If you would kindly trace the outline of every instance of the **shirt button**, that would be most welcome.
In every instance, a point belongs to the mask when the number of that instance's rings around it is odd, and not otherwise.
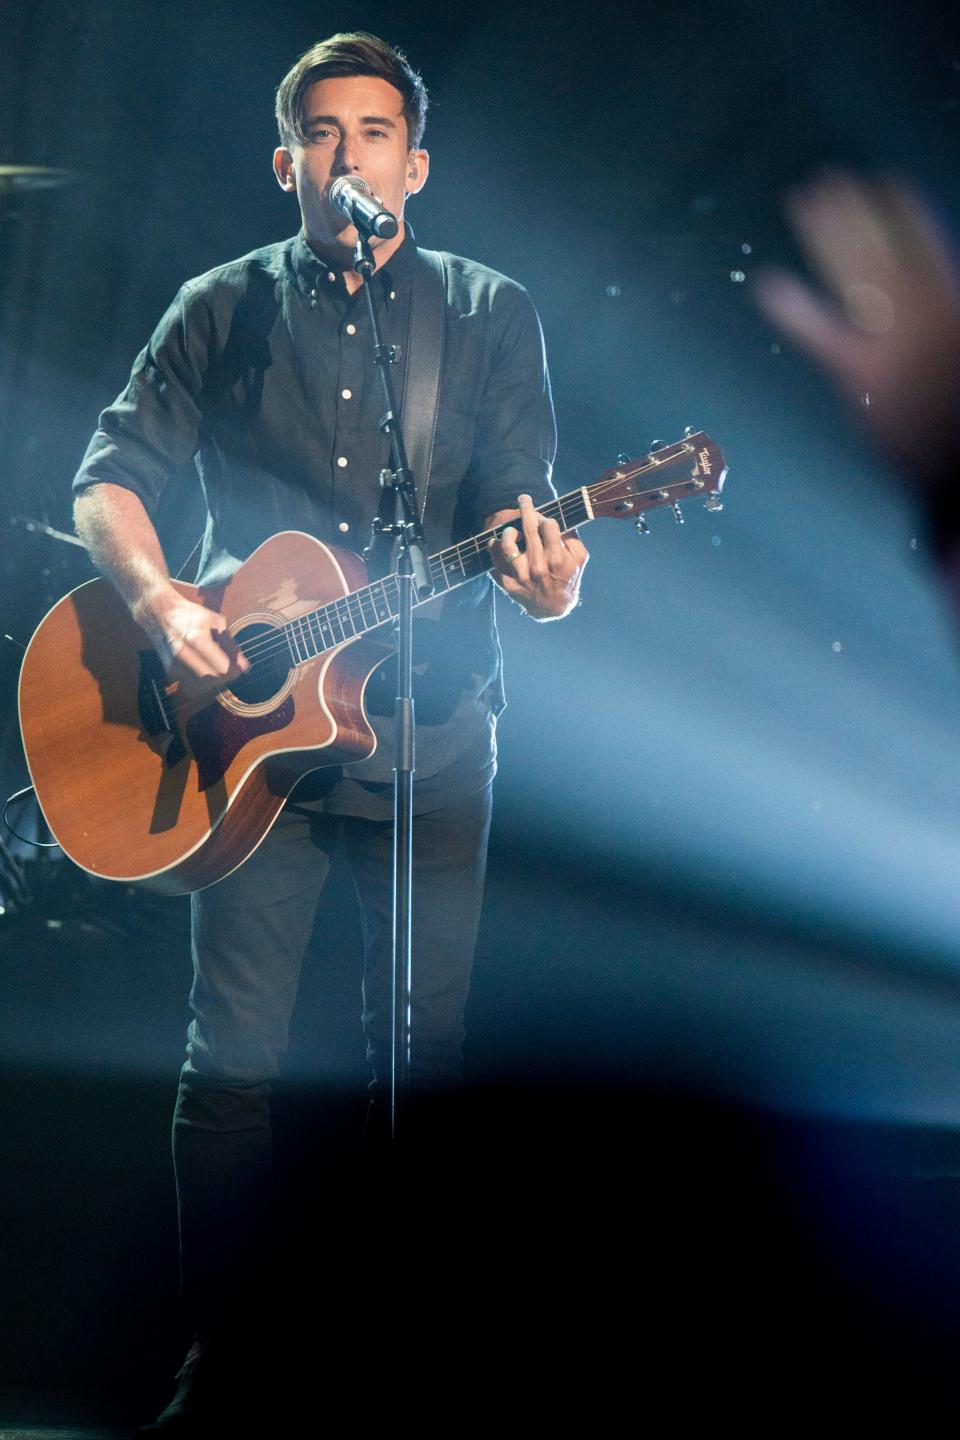
[[[347,335],[354,335],[356,332],[356,326],[352,323],[348,323],[345,328]]]
[[[345,533],[349,531],[349,524],[344,521],[339,522],[338,528],[341,533]]]
[[[352,391],[348,388],[344,388],[341,393],[343,399],[348,400],[352,398]]]
[[[337,466],[341,468],[346,468],[349,464],[347,457],[341,456],[337,459]]]
[[[393,289],[389,293],[389,299],[394,302],[396,298],[396,293]]]

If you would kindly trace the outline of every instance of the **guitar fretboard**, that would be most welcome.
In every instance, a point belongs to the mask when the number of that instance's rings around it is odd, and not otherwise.
[[[396,575],[392,574],[286,623],[282,629],[293,664],[301,664],[351,639],[364,634],[396,618],[400,610],[399,585]],[[516,521],[508,522],[441,551],[429,558],[429,569],[434,590],[431,596],[414,599],[416,607],[478,577],[491,568],[490,542]],[[563,532],[591,519],[584,490],[580,489],[538,507],[538,514],[558,522]]]

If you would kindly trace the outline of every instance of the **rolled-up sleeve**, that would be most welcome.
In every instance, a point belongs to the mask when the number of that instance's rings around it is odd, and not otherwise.
[[[104,410],[72,486],[76,494],[98,483],[113,483],[137,494],[149,512],[153,510],[170,476],[193,457],[198,448],[202,415],[200,400],[208,363],[212,327],[207,305],[188,285],[182,287],[135,362],[128,383],[115,402]]]
[[[543,504],[555,495],[551,478],[556,452],[557,435],[543,337],[538,317],[526,291],[511,282],[499,289],[492,308],[497,344],[477,416],[474,448],[463,484],[469,488],[470,505],[478,527],[496,511],[516,508],[519,493],[529,493],[536,504]]]

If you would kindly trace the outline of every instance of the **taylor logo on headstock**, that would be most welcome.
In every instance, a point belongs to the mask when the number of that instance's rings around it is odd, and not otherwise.
[[[708,448],[702,448],[697,455],[697,473],[701,472],[709,476],[712,472],[711,457]]]

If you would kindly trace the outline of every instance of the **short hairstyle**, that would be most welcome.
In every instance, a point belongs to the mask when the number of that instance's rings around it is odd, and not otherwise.
[[[328,77],[352,75],[374,75],[386,81],[399,91],[403,99],[403,115],[406,121],[409,148],[418,148],[421,142],[426,121],[428,95],[421,77],[410,65],[403,53],[372,34],[365,32],[342,32],[314,45],[297,61],[284,78],[277,90],[275,110],[281,143],[286,146],[296,142],[304,145],[306,138],[302,125],[302,109],[305,96],[314,83]]]

